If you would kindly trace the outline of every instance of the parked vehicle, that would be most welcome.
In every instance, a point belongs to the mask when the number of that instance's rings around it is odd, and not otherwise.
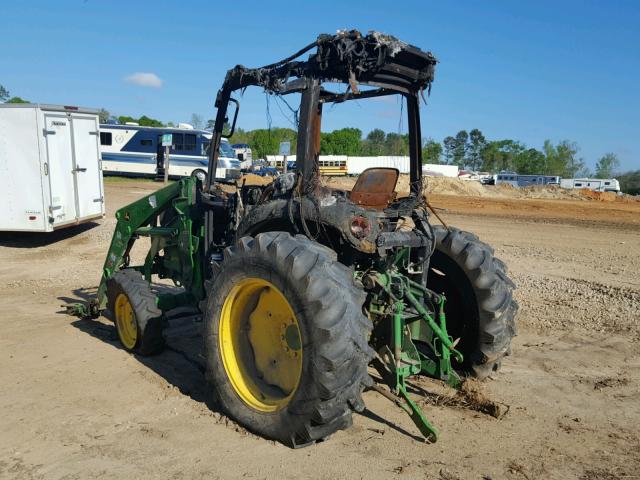
[[[174,178],[188,176],[194,176],[204,180],[208,169],[208,148],[211,138],[211,133],[203,130],[197,130],[181,124],[182,128],[152,127],[127,124],[125,125],[102,125],[100,135],[104,175],[118,175],[155,177],[164,175],[164,161],[165,149],[162,145],[161,139],[164,134],[172,134],[172,144],[170,148],[169,177]],[[240,177],[240,162],[235,158],[235,154],[228,141],[220,143],[220,157],[216,171],[216,179],[233,180]]]
[[[259,159],[252,161],[252,164],[248,172],[257,175],[264,177],[269,176],[276,176],[279,174],[278,170],[274,167],[270,166],[268,162],[264,159]]]
[[[274,177],[279,175],[279,171],[274,167],[268,166],[264,166],[256,169],[252,170],[252,173],[263,177]]]
[[[99,147],[99,129],[98,110],[68,106],[36,104],[0,104],[0,231],[11,231],[50,232],[57,229],[104,217],[105,211]]]
[[[321,175],[336,176],[348,175],[348,157],[339,155],[326,155],[320,157],[318,163],[318,168]]]
[[[576,179],[561,179],[560,186],[564,188],[577,189],[587,188],[595,191],[606,192],[620,192],[620,185],[618,179],[605,179],[583,178]]]
[[[233,148],[236,158],[242,162],[247,161],[252,162],[252,151],[248,144],[234,144],[230,146]]]
[[[409,156],[358,156],[336,155],[320,155],[318,168],[321,175],[332,176],[358,175],[368,168],[374,167],[391,168],[397,169],[400,173],[405,174],[409,173]],[[283,159],[283,155],[268,155],[267,159],[270,165],[281,170]],[[287,156],[288,161],[296,161],[296,154]],[[444,167],[454,168],[457,175],[457,167],[445,166]],[[450,176],[449,172],[446,176]]]
[[[536,185],[560,185],[560,176],[534,175],[521,175],[514,172],[503,171],[495,175],[495,185],[504,184],[508,184],[516,187],[520,187]]]

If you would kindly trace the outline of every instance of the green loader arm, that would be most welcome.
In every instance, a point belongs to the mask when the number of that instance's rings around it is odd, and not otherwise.
[[[115,215],[117,222],[109,249],[104,264],[101,278],[96,297],[87,304],[83,303],[76,303],[65,305],[68,313],[84,318],[97,318],[106,307],[107,303],[107,281],[120,269],[128,263],[127,256],[135,236],[142,235],[154,237],[160,237],[170,235],[177,235],[178,231],[172,232],[154,225],[158,215],[172,206],[177,210],[184,205],[192,204],[195,190],[195,180],[188,178],[169,185],[126,206],[118,210]]]

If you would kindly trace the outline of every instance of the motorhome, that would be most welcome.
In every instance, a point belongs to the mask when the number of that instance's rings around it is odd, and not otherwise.
[[[183,124],[178,128],[140,126],[136,124],[127,124],[123,125],[100,125],[100,141],[102,157],[102,167],[105,175],[117,175],[155,177],[164,174],[165,147],[161,146],[163,134],[172,134],[172,142],[169,152],[169,178],[195,176],[204,180],[208,169],[208,153],[211,137],[211,132],[195,129]],[[216,179],[233,180],[241,176],[240,163],[227,140],[223,139],[220,146],[220,154],[216,171]]]
[[[522,187],[540,185],[560,185],[560,176],[538,175],[523,175],[512,172],[504,171],[495,175],[495,185],[504,184],[508,184],[517,187]]]
[[[620,185],[618,179],[605,179],[583,178],[579,178],[575,179],[562,179],[560,183],[561,187],[572,189],[581,189],[585,188],[596,191],[605,192],[620,192]]]
[[[248,144],[244,143],[245,144],[235,144],[231,145],[234,151],[236,158],[242,162],[242,163],[247,162],[252,162],[252,151]]]
[[[47,232],[97,219],[103,218],[105,213],[102,173],[100,167],[98,110],[71,106],[35,104],[0,104],[0,231]]]

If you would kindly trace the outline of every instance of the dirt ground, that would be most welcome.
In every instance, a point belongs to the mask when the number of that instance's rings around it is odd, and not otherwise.
[[[366,412],[354,416],[354,426],[313,447],[293,450],[247,433],[204,404],[205,386],[200,367],[180,347],[180,338],[195,339],[195,332],[189,326],[171,325],[176,338],[162,355],[150,358],[133,357],[119,347],[112,323],[81,320],[60,313],[62,302],[87,296],[95,288],[114,225],[113,211],[156,188],[153,183],[106,181],[107,218],[100,222],[47,235],[0,234],[0,479],[172,478],[397,479],[560,479],[603,480],[640,478],[640,203],[498,198],[433,194],[430,199],[450,224],[476,232],[509,266],[520,304],[519,335],[514,341],[513,354],[505,359],[502,370],[483,385],[485,395],[508,410],[501,419],[454,405],[434,395],[416,395],[430,421],[440,430],[440,441],[425,445],[409,418],[376,392],[365,392]],[[429,392],[442,391],[429,380],[421,380],[417,386]]]

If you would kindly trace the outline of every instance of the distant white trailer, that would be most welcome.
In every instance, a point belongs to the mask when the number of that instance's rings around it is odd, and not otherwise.
[[[548,185],[559,185],[560,181],[560,176],[538,175],[523,175],[512,172],[503,171],[495,175],[495,185],[508,184],[516,187],[520,187]]]
[[[448,177],[457,178],[459,173],[459,168],[455,165],[429,164],[423,164],[422,169],[423,175],[432,176],[443,176]]]
[[[379,167],[395,168],[399,170],[400,173],[409,173],[409,156],[349,156],[347,159],[347,175],[358,175],[368,168]],[[320,158],[322,161],[322,156]]]
[[[319,155],[319,169],[321,174],[328,175],[358,175],[368,168],[378,167],[397,168],[401,174],[408,174],[410,170],[410,158],[407,156],[356,156],[334,155]],[[424,164],[422,168],[424,175],[455,177],[457,178],[459,169],[454,165]],[[283,155],[267,155],[267,160],[271,166],[278,168],[282,167]],[[288,161],[296,161],[296,154],[287,156]]]
[[[618,179],[604,179],[582,178],[576,179],[563,179],[559,182],[561,187],[571,189],[581,189],[585,188],[602,192],[620,192],[620,185]]]
[[[105,211],[99,144],[99,129],[98,110],[66,106],[35,104],[0,104],[0,231],[50,232],[57,229],[104,217]]]

